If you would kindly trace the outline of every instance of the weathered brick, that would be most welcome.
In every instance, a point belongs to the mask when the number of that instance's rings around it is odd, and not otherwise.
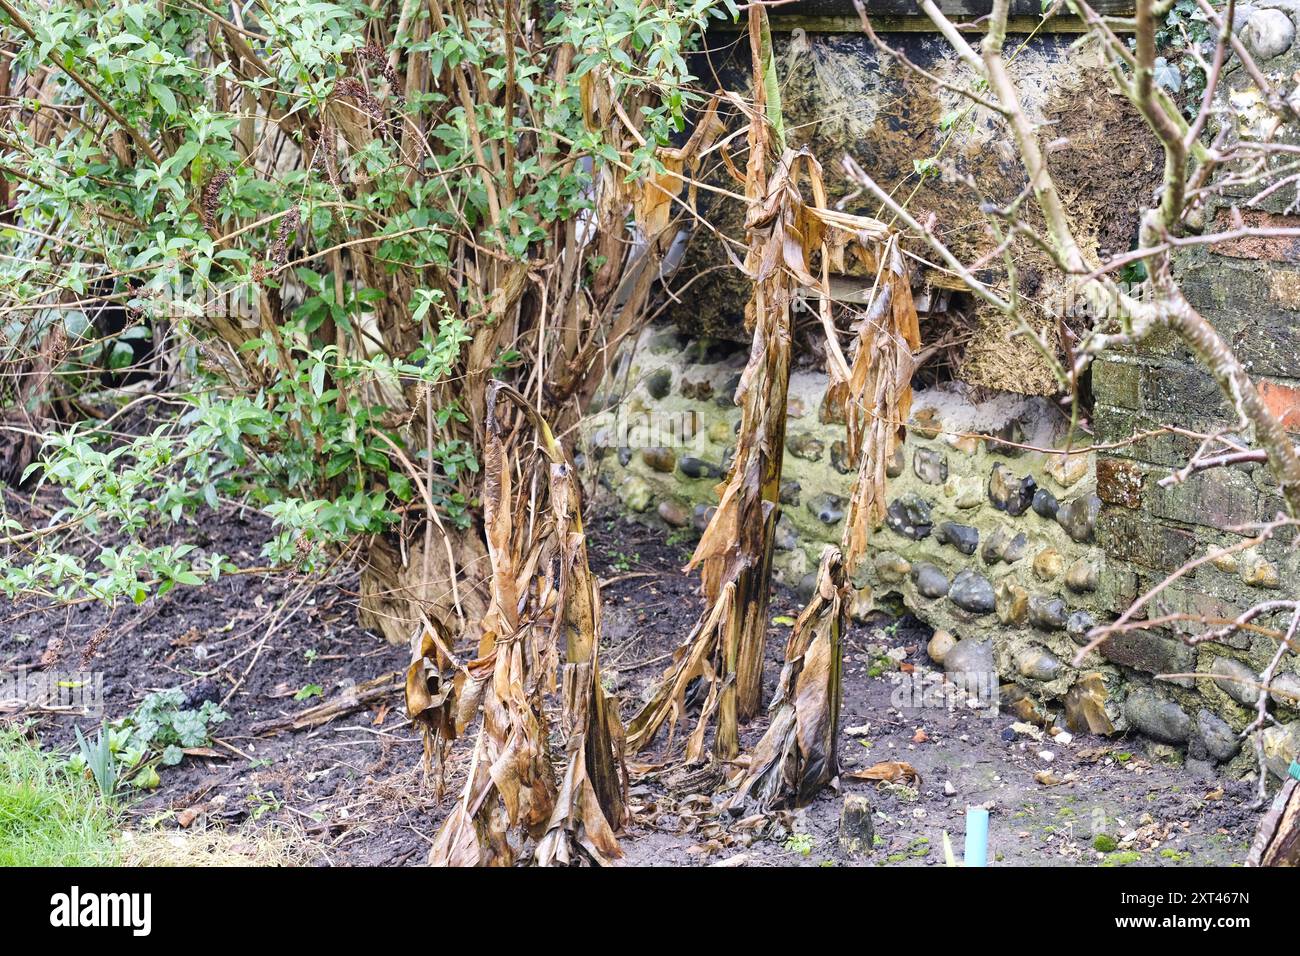
[[[1235,603],[1216,592],[1237,590],[1235,579],[1230,579],[1225,587],[1221,579],[1213,581],[1214,572],[1210,572],[1211,581],[1202,576],[1196,583],[1202,585],[1200,590],[1174,585],[1165,588],[1161,595],[1161,605],[1171,612],[1184,613],[1205,619],[1212,628],[1219,622],[1235,620],[1249,604]],[[1241,648],[1249,647],[1249,636],[1239,631],[1224,641],[1231,646]],[[1185,626],[1190,633],[1197,634],[1205,630],[1207,626],[1189,622]]]
[[[1276,268],[1268,272],[1268,287],[1271,300],[1280,308],[1292,311],[1300,311],[1300,271],[1292,269]]]
[[[1200,311],[1228,308],[1231,280],[1236,271],[1230,272],[1225,282],[1224,270],[1218,267],[1219,260],[1214,260],[1214,264],[1209,264],[1202,258],[1195,267],[1180,270],[1178,276],[1181,290],[1190,303]]]
[[[1208,254],[1200,257],[1192,267],[1179,270],[1180,287],[1190,303],[1204,314],[1219,313],[1228,316],[1244,302],[1256,307],[1268,307],[1272,302],[1268,273],[1278,266],[1265,266],[1255,260],[1236,260]]]
[[[1257,519],[1260,494],[1250,476],[1240,471],[1215,469],[1192,474],[1180,483],[1162,487],[1157,483],[1164,475],[1153,471],[1147,476],[1146,510],[1154,517],[1217,529],[1248,523]]]
[[[1108,359],[1099,359],[1092,364],[1092,392],[1097,401],[1128,409],[1139,409],[1141,365],[1133,361],[1119,361]]]
[[[1300,239],[1292,237],[1262,236],[1249,236],[1218,243],[1211,247],[1214,254],[1235,258],[1300,263]],[[1255,228],[1286,228],[1293,229],[1300,225],[1300,218],[1253,210],[1240,213],[1246,225]],[[1215,231],[1227,231],[1235,227],[1229,211],[1223,210],[1216,217],[1213,227]]]
[[[1198,416],[1228,417],[1228,406],[1219,385],[1203,367],[1172,363],[1144,366],[1140,375],[1140,411],[1168,420],[1172,416],[1184,417],[1188,409],[1195,409]]]
[[[1133,435],[1136,429],[1135,422],[1136,416],[1130,408],[1118,407],[1108,401],[1108,396],[1095,393],[1096,403],[1094,407],[1093,424],[1099,441],[1108,443],[1121,442]]]
[[[1149,631],[1137,631],[1117,634],[1107,639],[1099,648],[1100,653],[1110,661],[1152,674],[1189,672],[1194,668],[1194,650],[1177,638],[1165,636]]]
[[[1137,599],[1137,575],[1130,564],[1109,557],[1103,561],[1097,595],[1100,606],[1110,609],[1125,609]]]
[[[1262,295],[1260,301],[1242,300],[1224,311],[1208,310],[1203,314],[1231,345],[1237,358],[1252,375],[1266,375],[1283,378],[1300,378],[1300,326],[1295,312],[1277,308]]]
[[[1231,535],[1209,533],[1267,518],[1283,505],[1265,465],[1201,472],[1176,485],[1161,488],[1158,481],[1187,462],[1197,441],[1165,432],[1125,444],[1127,438],[1173,423],[1198,432],[1235,427],[1236,414],[1209,373],[1174,332],[1163,330],[1128,349],[1110,365],[1094,365],[1094,428],[1102,441],[1120,444],[1097,459],[1097,493],[1104,503],[1095,534],[1106,554],[1097,598],[1117,612],[1210,544],[1240,540]],[[1176,261],[1182,292],[1217,329],[1255,380],[1262,399],[1290,431],[1300,430],[1300,238],[1255,237],[1180,251]],[[1222,621],[1257,601],[1260,595],[1235,573],[1206,566],[1166,588],[1152,613],[1183,613],[1194,619],[1183,625],[1194,634],[1204,628],[1194,620]],[[1153,673],[1195,670],[1192,652],[1168,631],[1115,637],[1101,652],[1115,663]],[[1259,226],[1300,226],[1300,218],[1251,211],[1246,222]],[[1283,540],[1262,547],[1288,580],[1293,574]],[[1252,639],[1241,632],[1226,642],[1241,651]]]
[[[1197,549],[1197,542],[1192,534],[1182,529],[1151,520],[1149,516],[1112,505],[1104,505],[1099,515],[1096,530],[1097,539],[1109,556],[1154,570],[1171,571],[1185,563]]]
[[[1181,467],[1194,452],[1198,441],[1183,435],[1159,431],[1167,422],[1128,410],[1099,404],[1094,407],[1094,424],[1099,440],[1109,443],[1120,443],[1106,452],[1109,456],[1144,462],[1174,468]],[[1206,432],[1231,424],[1225,420],[1200,419],[1183,415],[1177,420],[1184,428]],[[1135,434],[1153,432],[1153,434],[1128,442]]]
[[[1132,509],[1141,507],[1143,500],[1143,487],[1146,471],[1134,463],[1122,459],[1103,457],[1099,457],[1096,464],[1096,492],[1103,502],[1119,505]]]
[[[1260,379],[1255,382],[1258,393],[1273,415],[1279,419],[1284,427],[1291,431],[1300,430],[1300,389],[1294,385],[1264,379]]]

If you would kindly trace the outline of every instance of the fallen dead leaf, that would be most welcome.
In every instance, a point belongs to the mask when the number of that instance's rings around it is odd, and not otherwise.
[[[176,821],[181,828],[185,828],[189,827],[201,812],[201,807],[190,807],[178,812],[176,816]]]
[[[924,728],[918,728],[913,736],[912,741],[915,744],[919,744],[927,742],[930,739]]]
[[[171,640],[171,646],[188,646],[198,642],[202,639],[203,635],[197,627],[192,627],[183,634]]]
[[[184,748],[182,752],[188,756],[198,756],[212,758],[229,759],[229,755],[220,751],[207,747],[194,747],[190,748]]]
[[[921,779],[919,773],[910,764],[900,761],[884,761],[863,769],[850,772],[846,776],[855,779],[895,782],[913,783],[919,786]]]

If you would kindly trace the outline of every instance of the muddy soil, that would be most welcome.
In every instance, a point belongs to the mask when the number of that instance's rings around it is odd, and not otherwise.
[[[634,817],[622,840],[626,865],[942,865],[944,832],[960,855],[967,805],[989,806],[991,865],[1210,865],[1242,862],[1257,820],[1247,785],[1194,778],[1146,753],[1141,741],[1076,737],[1067,743],[1012,730],[1015,717],[962,706],[899,710],[891,703],[903,672],[925,672],[927,628],[910,618],[881,617],[853,627],[847,636],[840,783],[800,811],[738,821],[708,813],[707,781],[678,769],[660,740],[636,761],[649,768],[632,785]],[[446,795],[438,801],[422,775],[422,745],[403,715],[400,690],[315,729],[266,733],[261,724],[343,696],[357,684],[404,670],[408,654],[355,625],[356,574],[344,571],[320,580],[246,574],[114,611],[90,603],[46,611],[0,602],[0,667],[75,670],[85,665],[104,672],[106,717],[124,716],[151,690],[180,686],[195,700],[219,699],[230,715],[211,751],[162,770],[160,787],[135,801],[129,811],[137,826],[288,827],[321,865],[419,865],[463,778],[474,736],[459,740],[450,759]],[[589,522],[594,570],[605,583],[604,680],[622,697],[627,717],[703,607],[693,578],[680,572],[693,543],[690,532],[671,533],[596,514]],[[230,556],[240,566],[254,566],[268,527],[257,515],[232,509],[184,538]],[[842,853],[837,834],[844,794],[865,794],[874,808],[875,847],[860,857]],[[797,597],[779,588],[773,595],[765,690],[769,697],[776,683],[787,624],[800,610]],[[906,761],[921,777],[910,786],[852,780],[847,774],[880,761]],[[69,752],[73,739],[71,718],[42,716],[33,729],[44,745]],[[744,730],[743,743],[752,745],[766,725],[762,718]],[[1113,853],[1093,849],[1098,833],[1117,841]],[[317,684],[321,697],[294,699]]]
[[[111,720],[127,714],[152,690],[183,687],[192,706],[204,700],[222,701],[230,719],[218,726],[214,756],[187,757],[179,766],[161,769],[161,787],[133,802],[130,813],[138,824],[205,826],[277,825],[291,829],[321,863],[387,865],[422,861],[441,809],[421,792],[422,743],[402,716],[401,694],[395,691],[375,707],[312,730],[259,736],[254,727],[346,693],[350,686],[405,669],[408,654],[356,626],[356,574],[344,572],[320,581],[277,575],[230,576],[208,587],[177,589],[138,608],[120,606],[115,612],[90,603],[45,612],[0,603],[0,668],[42,665],[54,670],[94,669],[104,674],[104,716]],[[256,513],[231,510],[178,538],[228,556],[240,567],[257,567],[270,525]],[[70,718],[40,717],[35,728],[42,743],[69,752],[74,744]],[[319,685],[321,694],[297,702],[294,695]],[[99,721],[79,720],[84,731]]]

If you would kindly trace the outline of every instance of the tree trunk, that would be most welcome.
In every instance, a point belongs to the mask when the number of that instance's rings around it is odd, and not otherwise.
[[[1300,867],[1300,780],[1288,779],[1283,785],[1269,810],[1262,819],[1254,842],[1247,858],[1247,865],[1255,867]]]

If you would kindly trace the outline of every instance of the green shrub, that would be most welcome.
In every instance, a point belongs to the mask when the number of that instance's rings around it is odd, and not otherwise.
[[[0,546],[0,583],[8,598],[142,600],[239,570],[227,556],[180,545],[145,544],[147,530],[196,520],[205,511],[231,501],[261,509],[275,525],[263,552],[268,568],[318,569],[346,544],[366,541],[432,509],[442,526],[469,529],[477,492],[482,392],[487,376],[511,378],[530,391],[534,356],[547,347],[569,349],[545,365],[550,377],[596,366],[584,343],[603,340],[617,311],[638,312],[619,296],[621,268],[636,265],[632,184],[665,171],[661,153],[685,127],[687,111],[702,104],[685,60],[709,18],[738,15],[734,0],[694,0],[660,5],[631,0],[570,0],[546,8],[546,19],[510,28],[475,0],[454,8],[395,0],[291,0],[249,5],[237,30],[199,5],[15,0],[18,15],[0,17],[10,47],[13,109],[1,120],[0,165],[27,172],[10,182],[13,228],[0,235],[0,358],[15,369],[39,355],[55,367],[43,391],[21,396],[32,421],[56,398],[126,401],[106,392],[97,367],[122,368],[134,344],[155,334],[185,408],[168,416],[152,404],[153,430],[142,436],[96,418],[51,431],[28,476],[63,496],[62,508],[35,530],[0,510]],[[570,337],[554,334],[567,317],[527,327],[552,305],[537,278],[557,265],[566,269],[568,294],[592,314]],[[102,336],[91,316],[105,300],[128,311],[129,327]],[[561,409],[581,411],[580,384],[546,382]],[[613,101],[637,128],[592,121],[591,104]],[[49,73],[49,107],[28,94]],[[563,225],[585,215],[582,241]],[[0,379],[0,406],[17,398]],[[86,553],[86,539],[114,542]]]

